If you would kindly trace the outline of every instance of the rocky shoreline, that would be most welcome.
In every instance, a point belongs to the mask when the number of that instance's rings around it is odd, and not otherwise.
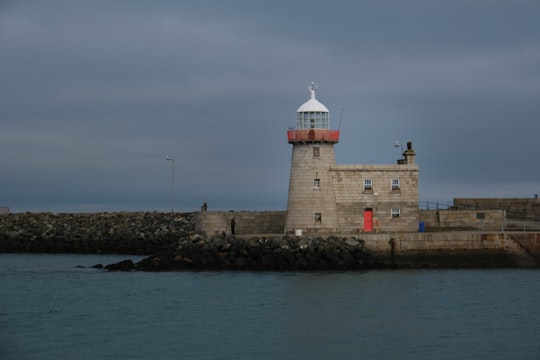
[[[179,241],[175,249],[170,249],[148,257],[137,263],[127,260],[105,266],[106,270],[117,271],[128,271],[132,270],[149,271],[163,271],[192,269],[207,270],[254,270],[258,271],[309,270],[350,270],[365,269],[369,267],[369,254],[365,249],[363,240],[352,237],[304,238],[300,239],[288,236],[276,237],[253,237],[249,239],[233,236],[226,236],[214,238],[207,238],[200,235],[192,235]]]

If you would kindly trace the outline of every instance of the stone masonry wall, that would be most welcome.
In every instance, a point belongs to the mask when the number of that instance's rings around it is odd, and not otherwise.
[[[454,208],[460,210],[464,209],[475,210],[506,210],[506,217],[510,219],[517,219],[533,221],[540,221],[540,198],[454,198]]]
[[[480,228],[497,230],[504,226],[505,222],[505,212],[502,210],[419,210],[419,220],[425,224],[426,231],[432,231],[448,229],[482,229]],[[479,212],[485,216],[483,220],[478,218]]]
[[[336,207],[335,192],[328,168],[335,164],[334,145],[330,143],[304,143],[293,145],[287,209],[286,232],[291,233],[300,228],[304,233],[335,233],[338,229],[338,219]],[[315,186],[315,179],[319,180],[319,186]],[[321,214],[320,219],[316,219],[315,214]],[[317,156],[313,156],[317,148]]]
[[[222,233],[231,234],[231,219],[235,218],[235,234],[283,234],[285,226],[286,211],[204,211],[196,213],[195,218],[195,231],[202,234],[209,236],[221,235]]]
[[[373,208],[374,232],[418,231],[418,167],[414,165],[338,165],[331,167],[331,171],[338,210],[339,220],[339,231],[345,233],[355,233],[363,230],[364,222],[364,209]],[[364,179],[372,179],[372,191],[364,190]],[[392,179],[399,179],[400,185],[399,190],[392,190]],[[392,217],[392,208],[400,209],[400,217]]]
[[[391,260],[392,247],[390,243],[392,239],[394,243],[394,261],[399,266],[426,267],[538,267],[540,263],[540,233],[532,232],[528,233],[463,231],[459,232],[424,233],[384,234],[365,234],[361,237],[365,242],[365,248],[370,254],[374,263],[380,262],[386,264]]]

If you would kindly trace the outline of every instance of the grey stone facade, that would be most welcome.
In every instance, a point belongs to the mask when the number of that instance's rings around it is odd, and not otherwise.
[[[330,168],[336,200],[339,222],[339,231],[347,233],[362,232],[406,232],[418,230],[418,167],[414,164],[402,164],[398,165],[337,165]],[[364,179],[371,180],[371,190],[364,189]],[[369,212],[371,212],[372,220],[372,228],[365,222]],[[400,186],[393,186],[392,181],[397,181]]]
[[[314,142],[294,144],[291,165],[286,225],[286,232],[293,232],[297,230],[326,233],[334,233],[339,231],[339,224],[336,199],[330,167],[335,165],[335,160],[333,144],[327,143]]]
[[[312,146],[294,146],[290,181],[286,232],[290,233],[298,229],[308,233],[322,233],[333,232],[344,233],[379,232],[409,232],[418,230],[418,166],[414,164],[386,165],[331,165],[325,162],[324,167],[310,166],[311,161],[301,158],[298,154],[308,155]],[[313,186],[315,177],[320,179],[320,189]],[[371,190],[365,189],[364,180],[371,181]],[[366,217],[371,212],[371,227],[366,222]],[[399,188],[392,186],[392,181],[398,180]],[[316,214],[320,214],[320,222],[316,221]]]

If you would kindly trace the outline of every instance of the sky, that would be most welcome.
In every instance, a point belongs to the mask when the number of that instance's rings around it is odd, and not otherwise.
[[[331,128],[341,130],[340,143],[335,145],[337,164],[395,164],[402,150],[393,144],[412,141],[420,171],[420,201],[445,202],[461,197],[532,197],[540,192],[540,165],[536,157],[540,149],[540,2],[536,0],[398,0],[274,1],[223,0],[146,1],[0,0],[0,204],[15,212],[194,211],[207,201],[209,210],[286,210],[292,145],[287,143],[286,130],[295,126],[296,110],[309,98],[308,85],[317,83],[317,99],[330,110]]]

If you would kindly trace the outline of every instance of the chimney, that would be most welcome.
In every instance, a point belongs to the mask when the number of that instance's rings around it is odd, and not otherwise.
[[[414,164],[414,158],[416,154],[414,150],[412,148],[412,143],[413,142],[409,141],[407,143],[407,150],[405,150],[403,154],[405,158],[405,164]]]

